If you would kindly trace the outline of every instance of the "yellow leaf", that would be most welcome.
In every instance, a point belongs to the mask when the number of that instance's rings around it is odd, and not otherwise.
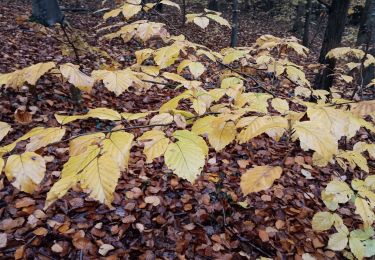
[[[122,10],[119,8],[117,9],[115,9],[105,13],[103,16],[103,19],[106,20],[111,17],[116,17],[120,14]]]
[[[179,95],[173,98],[167,102],[162,105],[159,110],[160,113],[165,113],[177,108],[180,100],[187,98],[189,98],[191,95],[191,91],[189,90],[187,90],[185,91]]]
[[[90,197],[100,202],[105,204],[111,208],[111,204],[113,200],[114,196],[115,189],[120,175],[120,170],[117,163],[113,160],[111,155],[107,154],[94,158],[83,170],[79,175],[80,186],[84,189],[88,189],[90,193]]]
[[[128,121],[136,120],[145,118],[146,117],[149,115],[149,112],[139,113],[129,113],[123,112],[125,113],[121,113],[122,118]]]
[[[334,154],[337,154],[338,150],[338,144],[336,138],[330,133],[328,129],[317,125],[314,121],[305,121],[303,122],[297,122],[293,124],[293,128],[295,132],[293,134],[293,139],[295,140],[298,138],[300,141],[301,148],[304,150],[310,149],[316,151],[320,155],[326,160],[328,161],[332,158]]]
[[[289,48],[293,49],[296,53],[304,57],[308,56],[306,55],[309,51],[309,49],[302,45],[296,42],[288,42],[287,44],[288,48]]]
[[[178,8],[180,11],[180,6],[177,4],[171,1],[167,0],[163,0],[159,3],[166,5],[172,6]]]
[[[276,167],[270,166],[258,166],[246,171],[241,177],[240,187],[245,196],[246,195],[253,192],[257,192],[268,189],[270,188],[276,179],[280,178],[283,171],[281,167],[277,166]]]
[[[2,122],[0,120],[0,141],[6,136],[11,129],[11,127],[8,123]]]
[[[209,115],[209,116],[202,117],[195,121],[192,127],[192,132],[193,132],[199,135],[208,134],[212,129],[212,122],[217,118],[214,116]]]
[[[194,62],[189,60],[183,60],[178,67],[177,70],[178,73],[182,73],[181,72],[185,67],[189,67],[189,69],[193,76],[196,78],[200,77],[200,75],[204,73],[205,69],[205,68],[202,63],[198,62]]]
[[[60,141],[65,134],[66,129],[64,128],[54,127],[56,128],[46,128],[38,134],[34,135],[30,138],[30,142],[26,146],[26,151],[30,152],[35,151],[52,143]]]
[[[156,77],[158,76],[160,72],[160,68],[157,66],[141,66],[141,71],[149,75]]]
[[[64,165],[61,173],[61,177],[52,187],[47,194],[46,203],[44,208],[47,208],[58,199],[63,197],[67,193],[69,189],[79,181],[79,177],[78,174],[81,174],[86,167],[98,157],[100,153],[100,149],[98,146],[94,145],[87,144],[85,148],[82,153],[72,156],[69,159]]]
[[[92,76],[97,80],[103,80],[104,86],[109,90],[113,92],[118,96],[120,95],[127,90],[131,86],[135,83],[140,82],[140,80],[131,70],[127,69],[123,70],[117,71],[97,70],[92,72]]]
[[[4,159],[0,157],[0,174],[1,174],[4,167],[5,163]]]
[[[167,148],[170,141],[169,140],[162,131],[158,130],[152,130],[146,132],[140,137],[136,140],[141,141],[143,141],[144,145],[144,151],[143,151],[147,158],[146,163],[152,163],[153,159],[158,157],[164,154]]]
[[[344,250],[347,245],[348,241],[348,239],[347,235],[343,232],[337,232],[339,233],[332,234],[329,238],[328,244],[327,248],[328,248],[335,251],[340,251]]]
[[[337,153],[337,157],[346,159],[349,163],[350,166],[353,171],[356,166],[357,166],[364,171],[368,173],[369,173],[369,168],[367,163],[367,159],[359,152],[355,151],[340,151],[338,155]]]
[[[142,10],[142,5],[138,4],[131,4],[125,3],[122,7],[122,13],[124,16],[126,20],[128,20],[137,14]]]
[[[174,132],[172,136],[178,139],[178,140],[182,142],[193,143],[197,146],[200,147],[204,155],[207,156],[209,150],[207,145],[203,138],[199,136],[195,133],[187,130],[178,130]]]
[[[200,49],[195,53],[199,56],[204,55],[210,59],[211,61],[216,62],[216,58],[215,55],[214,55],[209,51],[204,50]]]
[[[177,141],[179,142],[169,144],[165,153],[164,156],[167,167],[172,170],[174,174],[175,174],[181,178],[187,179],[189,182],[193,183],[197,177],[201,172],[205,163],[205,156],[202,150],[202,148],[193,143],[182,141]]]
[[[325,189],[325,191],[326,195],[330,195],[330,194],[334,196],[334,200],[338,202],[339,203],[345,203],[349,201],[350,199],[354,194],[353,190],[350,188],[348,184],[343,181],[338,180],[334,180],[330,182]]]
[[[234,140],[237,133],[234,122],[232,121],[226,121],[226,119],[222,117],[218,117],[213,120],[212,121],[212,126],[209,132],[208,133],[208,139],[211,145],[216,151],[220,151]]]
[[[359,238],[351,237],[349,239],[349,246],[351,251],[357,259],[362,260],[364,256],[365,249],[363,244]]]
[[[42,76],[47,72],[56,66],[54,62],[49,62],[45,63],[39,63],[31,66],[24,69],[24,77],[27,82],[32,85],[35,85],[36,83],[39,79]]]
[[[167,31],[164,27],[164,23],[146,22],[141,24],[140,24],[137,29],[136,36],[144,42],[148,41],[150,39],[155,36],[159,36],[163,39],[167,37],[169,37],[169,35]]]
[[[45,130],[45,128],[41,127],[36,127],[32,129],[27,133],[19,138],[15,141],[10,144],[6,145],[7,146],[0,147],[0,155],[11,152],[16,146],[18,142],[26,140],[31,137],[39,134]]]
[[[356,208],[355,213],[360,215],[363,221],[364,227],[369,227],[373,224],[375,219],[375,215],[373,211],[366,200],[362,198],[358,197],[355,200],[355,204]]]
[[[294,89],[294,94],[295,96],[310,97],[312,93],[312,92],[309,88],[298,86]]]
[[[7,178],[12,184],[13,186],[22,191],[29,193],[33,193],[35,190],[38,184],[40,184],[44,177],[46,169],[45,162],[43,157],[33,152],[26,152],[20,155],[11,155],[6,162],[5,171]]]
[[[15,89],[19,89],[23,85],[25,81],[24,74],[24,70],[18,70],[13,72],[5,74],[0,74],[0,87],[4,85],[6,86],[4,87],[10,87]]]
[[[242,50],[230,49],[225,55],[222,62],[225,64],[229,64],[237,60],[246,56],[249,52],[248,50]]]
[[[95,134],[91,134],[78,137],[70,141],[69,146],[69,152],[71,157],[79,155],[86,152],[89,148],[90,146],[94,145],[98,145],[103,139],[104,141],[105,135],[102,133],[93,133]]]
[[[167,125],[173,122],[173,116],[171,114],[167,113],[160,113],[162,114],[155,115],[155,116],[151,118],[150,123],[152,125]]]
[[[351,110],[353,113],[362,117],[364,117],[368,115],[373,116],[371,117],[375,118],[375,100],[369,100],[367,101],[362,101],[357,103],[351,104]]]
[[[111,109],[105,108],[96,108],[94,109],[90,109],[88,113],[86,114],[86,118],[97,118],[103,120],[120,121],[121,119],[121,115],[116,111]]]
[[[288,110],[289,112],[289,105],[287,101],[283,99],[279,98],[273,98],[271,102],[273,108],[277,111],[282,114],[285,114]]]
[[[193,20],[194,23],[203,29],[204,29],[208,26],[209,22],[209,19],[206,17],[195,17]]]
[[[140,65],[142,64],[144,60],[148,59],[154,52],[154,50],[152,49],[146,48],[148,49],[142,49],[135,52],[136,60],[137,60],[137,64]]]
[[[213,20],[221,25],[226,26],[230,28],[231,28],[231,27],[228,21],[220,16],[218,15],[210,14],[206,14],[207,17]]]
[[[329,212],[318,212],[313,216],[312,223],[312,227],[314,231],[324,231],[329,230],[332,226],[334,222],[334,220],[333,215]]]
[[[112,158],[118,165],[121,171],[128,167],[128,162],[130,154],[130,150],[132,146],[132,142],[134,137],[134,135],[126,132],[124,131],[115,131],[117,132],[110,133],[108,138],[106,138],[103,142],[103,154]]]
[[[266,132],[267,131],[274,129],[281,128],[287,129],[288,127],[288,122],[285,118],[278,116],[265,116],[261,117],[258,117],[254,119],[251,118],[249,125],[237,135],[237,140],[238,140],[240,144],[247,142],[251,139]]]
[[[235,104],[240,107],[241,107],[248,102],[249,106],[245,108],[250,112],[251,111],[258,112],[266,114],[268,113],[268,100],[273,97],[272,96],[268,94],[260,93],[244,93],[241,95],[245,100],[242,102],[238,102],[240,101],[236,99],[236,100]]]
[[[68,82],[83,91],[90,92],[94,84],[94,79],[81,72],[79,69],[79,65],[75,65],[70,63],[66,63],[59,66],[60,71],[64,78],[66,78]]]
[[[59,124],[64,125],[74,121],[82,119],[86,119],[87,118],[86,115],[72,115],[74,116],[61,115],[55,114],[54,116],[58,123],[61,123]]]
[[[179,45],[177,44],[172,44],[172,45],[160,48],[154,52],[154,59],[157,65],[162,69],[166,68],[173,64],[177,59],[179,55],[181,49]]]

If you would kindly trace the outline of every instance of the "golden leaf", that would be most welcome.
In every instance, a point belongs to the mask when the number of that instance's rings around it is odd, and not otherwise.
[[[208,138],[209,142],[213,148],[217,151],[221,151],[223,149],[235,139],[237,133],[234,122],[232,121],[228,121],[223,117],[218,117],[213,120],[212,121],[212,125],[210,130],[208,133]]]
[[[70,63],[66,63],[59,66],[60,71],[64,78],[66,78],[68,82],[83,91],[90,92],[94,84],[94,79],[81,72],[79,69],[79,65],[75,65]]]
[[[12,184],[13,186],[22,191],[29,193],[33,193],[35,190],[38,184],[40,184],[44,177],[46,169],[45,162],[43,157],[33,152],[26,152],[20,155],[11,155],[6,162],[5,171],[7,178]]]
[[[246,195],[253,192],[257,192],[268,189],[270,188],[276,179],[280,178],[283,171],[281,167],[277,166],[276,167],[270,166],[257,166],[247,171],[241,176],[241,180],[240,184],[242,192]]]
[[[65,134],[66,130],[65,128],[53,127],[55,128],[48,128],[42,129],[44,130],[39,133],[34,135],[30,138],[30,142],[26,146],[26,151],[30,152],[35,151],[52,143],[60,141]]]
[[[103,142],[103,154],[107,156],[110,156],[118,165],[121,171],[128,167],[128,162],[130,154],[130,150],[132,146],[132,142],[135,135],[128,133],[124,131],[115,131],[117,132],[110,133],[108,138],[106,138]]]
[[[45,63],[39,63],[31,66],[24,69],[24,77],[27,82],[32,85],[35,85],[36,83],[39,79],[42,76],[47,72],[56,66],[54,62],[49,62]]]
[[[8,123],[2,122],[0,120],[0,141],[8,134],[11,129],[11,127]]]
[[[141,141],[143,141],[144,145],[144,151],[143,151],[147,158],[146,163],[152,163],[153,159],[158,157],[164,154],[167,148],[170,141],[169,140],[162,131],[158,130],[152,130],[146,132],[140,137],[136,140]]]

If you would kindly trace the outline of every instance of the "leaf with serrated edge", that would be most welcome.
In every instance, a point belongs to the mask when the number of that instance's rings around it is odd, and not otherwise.
[[[115,131],[117,132],[110,133],[108,137],[103,141],[103,154],[106,155],[110,156],[118,165],[121,171],[128,167],[128,162],[130,154],[130,150],[132,146],[132,142],[134,138],[134,135],[126,132],[124,131]]]
[[[189,182],[193,183],[197,177],[200,173],[205,163],[205,156],[201,148],[194,143],[191,143],[183,141],[177,141],[179,142],[169,144],[166,151],[164,155],[165,163],[168,168],[172,170],[174,174],[189,181]]]
[[[144,151],[143,151],[147,158],[146,163],[152,163],[153,159],[158,157],[164,154],[167,148],[170,141],[161,130],[152,130],[146,132],[140,137],[136,140],[141,141],[143,141],[144,145]]]
[[[56,127],[54,128],[47,128],[38,134],[33,136],[30,138],[30,142],[26,146],[26,151],[35,151],[52,143],[60,141],[65,134],[66,130],[67,129],[63,128]]]

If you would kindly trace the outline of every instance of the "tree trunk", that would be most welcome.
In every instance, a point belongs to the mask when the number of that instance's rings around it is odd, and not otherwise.
[[[319,58],[319,63],[326,65],[322,73],[317,77],[316,84],[316,89],[323,89],[328,90],[331,88],[334,79],[332,75],[334,72],[335,65],[335,61],[330,59],[326,58],[327,53],[332,49],[338,47],[341,42],[346,23],[350,0],[333,0],[328,12],[329,12],[328,22],[327,25]]]
[[[310,26],[311,20],[312,4],[312,0],[307,0],[306,7],[305,23],[304,26],[303,43],[303,44],[305,47],[309,47],[309,42]]]
[[[34,19],[40,23],[47,26],[51,26],[55,24],[56,23],[61,23],[63,20],[63,15],[56,0],[32,0],[32,19]]]
[[[238,5],[238,0],[233,0],[232,3],[232,24],[231,41],[231,46],[232,48],[236,46],[237,45],[238,35],[238,12],[239,14]]]
[[[218,5],[218,1],[216,0],[209,0],[208,2],[208,6],[207,8],[211,10],[218,11],[219,9]]]
[[[186,22],[186,0],[183,0],[182,3],[182,26],[184,26]]]
[[[303,27],[303,16],[305,12],[305,7],[304,0],[300,0],[298,3],[296,10],[296,15],[295,20],[293,26],[293,32],[295,32],[299,35],[302,35]]]
[[[375,0],[367,0],[363,14],[360,23],[360,27],[357,38],[357,44],[358,46],[362,45],[366,45],[364,49],[368,49],[368,53],[375,56]],[[372,79],[374,79],[375,73],[375,68],[373,64],[368,67],[363,69],[362,75],[359,83],[361,88],[369,84]]]

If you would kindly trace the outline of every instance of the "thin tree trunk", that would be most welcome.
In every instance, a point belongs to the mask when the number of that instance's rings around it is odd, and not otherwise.
[[[366,45],[365,48],[370,55],[375,55],[375,0],[367,0],[365,6],[364,12],[360,22],[360,27],[357,38],[357,44],[358,46],[362,45]],[[359,85],[360,91],[364,87],[369,84],[372,79],[374,79],[375,73],[375,69],[374,65],[371,65],[366,68],[363,67],[361,73],[359,81]]]
[[[293,26],[293,32],[295,32],[299,35],[302,35],[303,27],[303,16],[305,12],[305,5],[303,0],[300,0],[298,3],[296,10],[296,15],[295,20]]]
[[[233,0],[232,3],[232,24],[231,41],[231,47],[235,47],[237,45],[238,37],[238,12],[239,14],[238,5],[238,0]]]
[[[326,58],[327,53],[331,50],[339,46],[341,42],[347,18],[347,13],[349,8],[350,0],[333,0],[331,5],[329,8],[329,14],[328,21],[319,58],[319,63],[326,65],[322,73],[318,76],[315,83],[317,89],[322,89],[329,90],[333,83],[334,78],[332,75],[334,72],[335,64],[335,60]]]
[[[303,44],[305,47],[309,47],[309,39],[310,29],[312,5],[312,0],[307,0],[306,7],[305,23],[304,26],[303,43]]]
[[[182,3],[182,26],[184,26],[186,22],[186,0],[183,0]]]

